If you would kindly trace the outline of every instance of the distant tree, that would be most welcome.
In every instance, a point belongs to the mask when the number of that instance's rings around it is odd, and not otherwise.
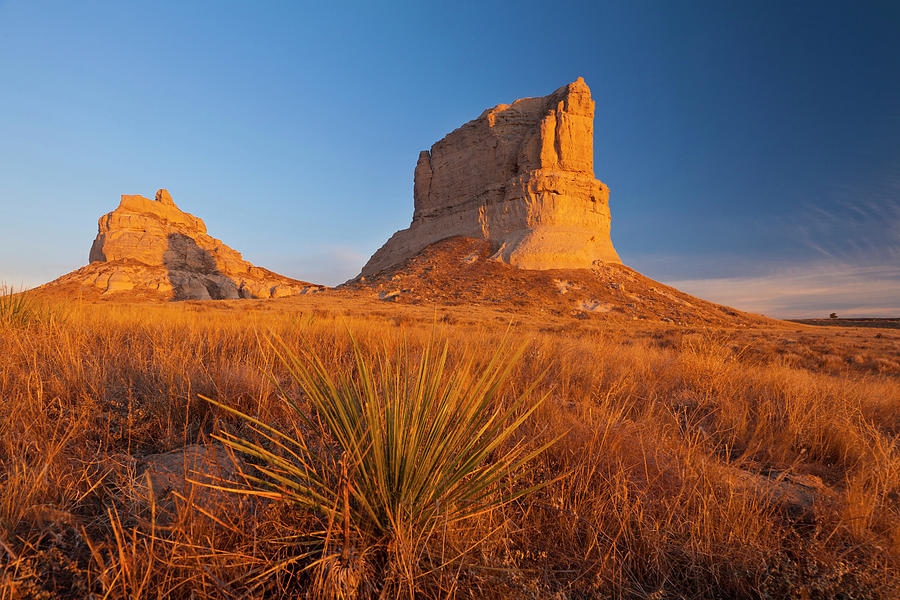
[[[838,317],[838,315],[836,313],[832,312],[829,316],[830,319],[837,319]]]

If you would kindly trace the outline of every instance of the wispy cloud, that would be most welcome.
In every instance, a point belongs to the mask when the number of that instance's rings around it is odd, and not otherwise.
[[[826,316],[832,312],[848,317],[900,317],[900,265],[873,265],[837,264],[833,262],[823,262],[816,264],[801,264],[776,270],[770,274],[757,276],[679,280],[666,283],[693,295],[748,311],[781,318]]]
[[[871,182],[862,187],[835,191],[836,197],[827,202],[808,203],[800,213],[802,220],[782,224],[787,235],[793,234],[803,246],[826,258],[852,263],[900,263],[900,166],[895,171],[886,173],[875,182]]]
[[[900,316],[900,165],[865,185],[832,190],[814,202],[807,202],[788,219],[766,225],[768,235],[785,240],[785,259],[775,259],[772,252],[765,255],[712,255],[699,261],[694,257],[669,257],[669,263],[678,262],[685,266],[677,271],[680,275],[661,279],[678,288],[698,296],[742,309],[778,317],[820,316],[835,312],[843,316]],[[683,275],[689,266],[704,267],[705,275],[697,277]]]

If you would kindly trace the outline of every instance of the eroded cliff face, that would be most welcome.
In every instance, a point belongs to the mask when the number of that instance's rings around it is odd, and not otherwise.
[[[180,300],[201,299],[272,298],[319,291],[322,287],[282,276],[244,261],[241,254],[208,234],[204,223],[200,218],[180,210],[166,189],[160,189],[153,200],[137,195],[122,195],[119,207],[99,219],[98,232],[90,251],[90,264],[49,284],[54,287],[79,285],[103,294],[128,293]]]
[[[593,174],[593,128],[594,104],[588,87],[582,78],[544,97],[523,99],[486,110],[481,116],[457,129],[420,154],[415,171],[413,220],[409,228],[397,232],[370,259],[360,275],[370,275],[410,258],[430,244],[449,237],[462,236],[486,239],[495,249],[494,258],[520,268],[545,270],[589,268],[603,262],[621,263],[610,239],[609,190]]]

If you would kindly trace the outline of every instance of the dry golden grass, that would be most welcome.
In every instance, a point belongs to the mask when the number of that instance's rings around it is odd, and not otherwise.
[[[551,482],[537,493],[418,538],[394,540],[406,558],[365,576],[385,597],[624,598],[896,598],[900,590],[900,382],[889,361],[897,361],[899,334],[877,331],[824,333],[801,326],[776,330],[633,329],[596,320],[511,324],[511,336],[530,343],[506,393],[513,398],[547,370],[535,393],[550,395],[520,432],[519,440],[535,446],[563,436],[509,487]],[[406,307],[322,297],[274,303],[189,303],[153,306],[57,303],[0,326],[0,598],[303,598],[314,581],[294,537],[320,524],[315,517],[273,501],[246,502],[224,495],[213,508],[198,485],[152,502],[140,486],[143,457],[195,444],[210,444],[213,432],[252,435],[241,421],[197,398],[202,394],[301,436],[305,433],[278,397],[269,372],[303,403],[284,370],[258,340],[272,332],[296,347],[304,337],[333,370],[347,369],[353,360],[349,332],[366,348],[424,347],[432,335],[451,342],[451,365],[472,355],[488,357],[506,333],[510,315],[481,309]],[[740,481],[765,482],[790,476],[818,476],[825,484],[808,511],[785,506]]]

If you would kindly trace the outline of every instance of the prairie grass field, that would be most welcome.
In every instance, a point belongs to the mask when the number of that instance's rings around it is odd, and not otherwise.
[[[786,325],[780,329],[690,328],[603,320],[551,320],[482,308],[432,308],[357,301],[352,296],[317,294],[311,297],[264,303],[254,301],[117,304],[34,299],[0,317],[0,598],[559,598],[898,598],[900,589],[900,332]],[[457,507],[428,503],[403,509],[432,511],[428,524],[415,529],[393,520],[374,538],[348,517],[359,509],[357,497],[325,514],[283,501],[277,493],[249,495],[223,489],[254,489],[262,459],[237,452],[217,439],[249,439],[284,461],[293,461],[289,450],[234,410],[306,444],[315,469],[338,490],[364,486],[339,470],[332,439],[314,431],[319,414],[270,341],[317,356],[328,373],[359,377],[353,342],[372,365],[385,355],[420,366],[425,348],[448,346],[444,379],[468,365],[477,375],[501,348],[523,348],[493,401],[524,421],[479,461],[486,468],[513,452],[537,454],[520,469],[504,469],[480,508],[460,519],[447,518]],[[215,457],[218,476],[189,469],[185,447]],[[161,485],[150,476],[160,454],[185,467]],[[325,532],[325,543],[310,546],[310,532]]]

